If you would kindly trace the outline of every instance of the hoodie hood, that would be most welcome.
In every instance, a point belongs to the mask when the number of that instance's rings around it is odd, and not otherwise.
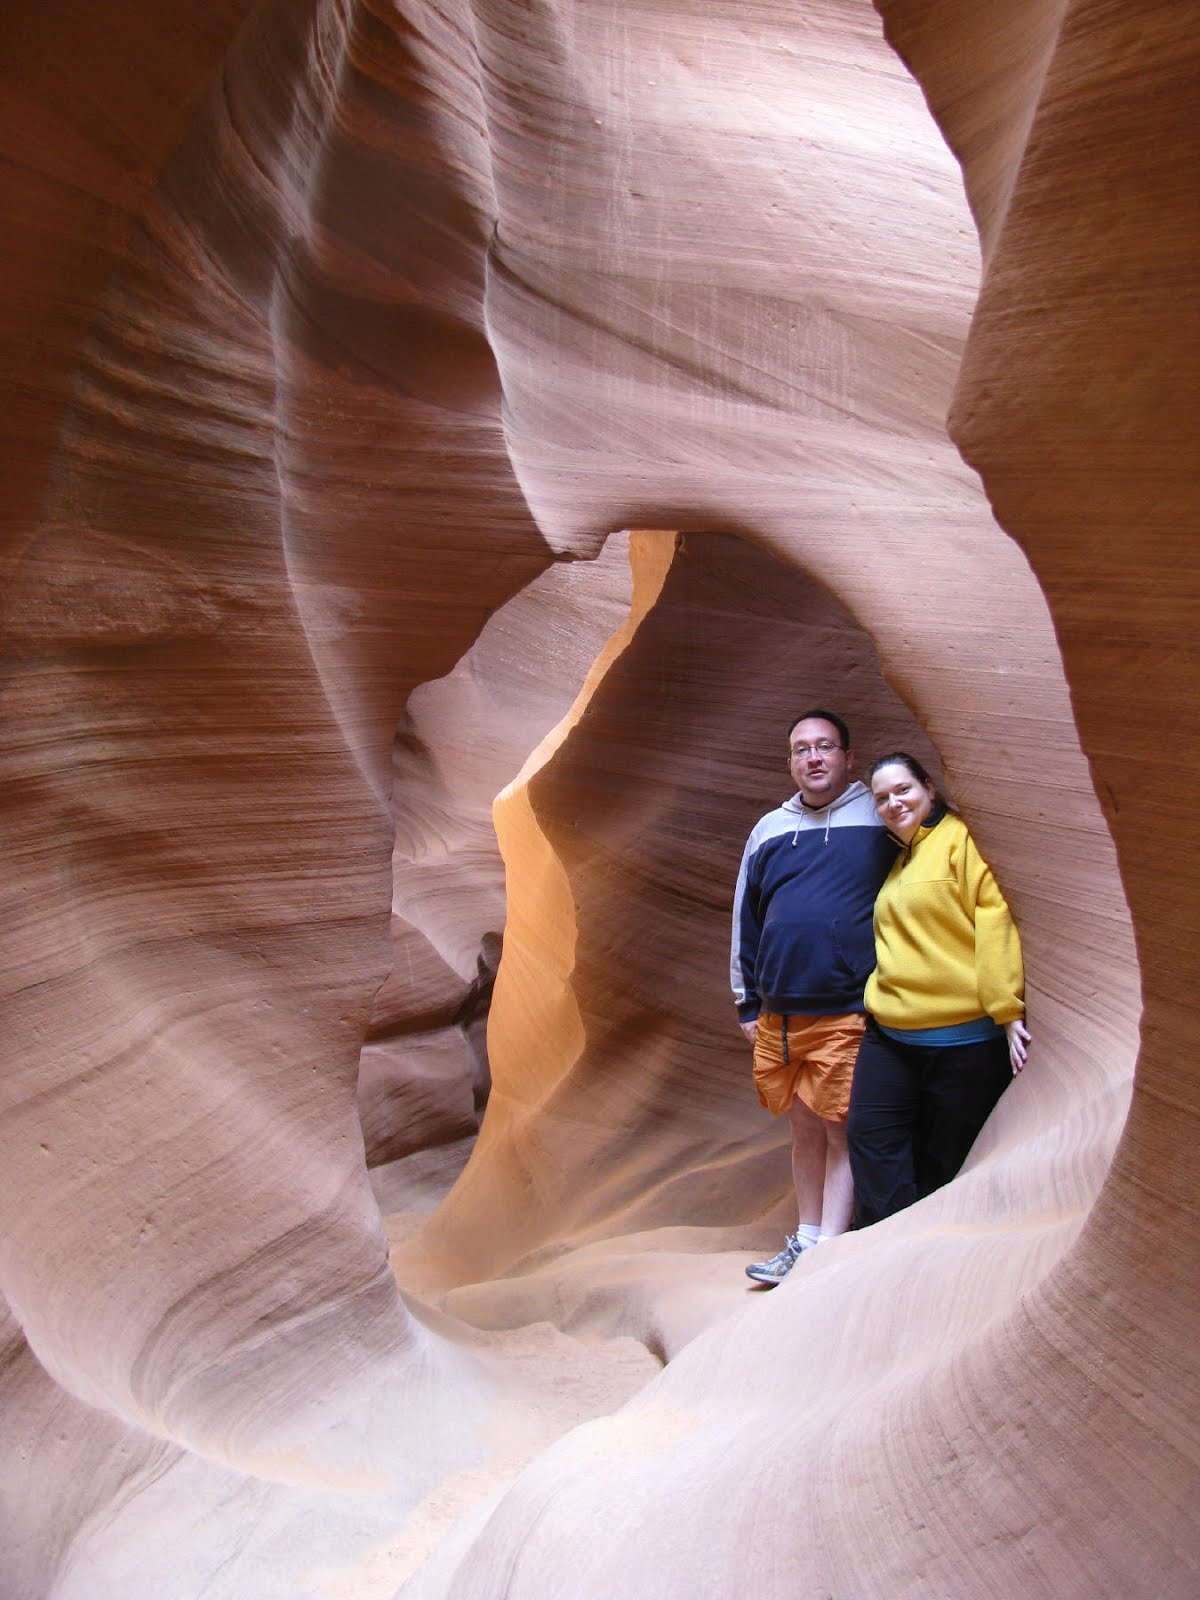
[[[861,780],[853,780],[841,794],[824,806],[812,807],[807,804],[799,791],[783,803],[784,808],[811,817],[824,819],[827,812],[831,813],[850,803],[868,792]]]
[[[828,844],[830,826],[834,813],[845,807],[870,796],[861,780],[855,780],[837,797],[822,807],[813,807],[808,805],[799,791],[783,803],[783,808],[798,815],[798,823],[792,841],[794,845],[805,827],[824,827],[824,842]]]

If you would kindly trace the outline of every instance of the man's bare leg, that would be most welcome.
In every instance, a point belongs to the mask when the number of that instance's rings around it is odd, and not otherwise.
[[[799,1224],[814,1224],[825,1237],[840,1234],[847,1230],[853,1213],[854,1193],[849,1161],[845,1126],[819,1117],[797,1096],[788,1112],[792,1138],[792,1172],[797,1199]]]
[[[844,1231],[853,1201],[853,1188],[847,1185],[849,1167],[845,1131],[840,1126],[827,1123],[796,1096],[788,1112],[792,1141],[792,1168],[799,1218],[796,1233],[788,1237],[783,1250],[772,1259],[747,1266],[746,1275],[770,1287],[782,1281],[802,1252],[816,1244],[821,1234]]]
[[[847,1230],[853,1215],[854,1201],[854,1188],[848,1153],[846,1125],[824,1120],[823,1124],[827,1145],[825,1163],[821,1218],[821,1234],[825,1236],[839,1235]]]
[[[792,1141],[792,1173],[797,1200],[799,1225],[814,1225],[820,1230],[822,1222],[827,1163],[827,1125],[799,1097],[795,1097],[788,1112]]]

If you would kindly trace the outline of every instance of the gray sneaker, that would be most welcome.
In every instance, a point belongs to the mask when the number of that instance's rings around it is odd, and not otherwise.
[[[797,1233],[786,1237],[784,1248],[771,1259],[750,1265],[745,1269],[747,1276],[756,1281],[772,1286],[780,1283],[794,1265],[800,1254],[810,1247],[808,1242],[800,1239]]]

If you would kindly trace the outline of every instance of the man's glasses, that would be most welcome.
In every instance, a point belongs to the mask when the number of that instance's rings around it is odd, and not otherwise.
[[[817,756],[827,756],[842,749],[841,745],[826,741],[817,743],[796,745],[791,748],[789,761],[810,755]]]

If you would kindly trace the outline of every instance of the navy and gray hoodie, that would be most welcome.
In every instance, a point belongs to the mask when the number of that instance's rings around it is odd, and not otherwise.
[[[857,780],[828,806],[810,809],[798,794],[764,816],[751,832],[742,859],[733,908],[731,979],[740,1022],[755,1020],[760,1010],[781,1014],[836,1014],[863,1011],[863,987],[876,962],[871,918],[876,895],[896,856],[896,846],[882,826],[870,792]]]

